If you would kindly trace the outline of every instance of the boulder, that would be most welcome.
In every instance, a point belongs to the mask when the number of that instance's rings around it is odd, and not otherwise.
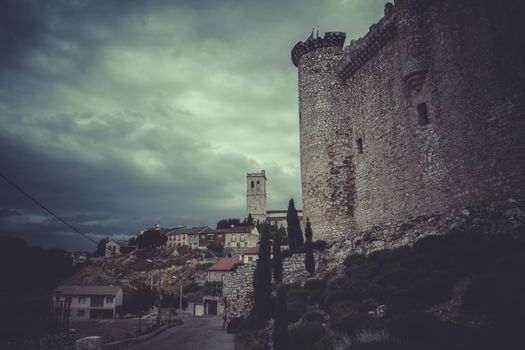
[[[75,349],[78,350],[100,350],[101,348],[101,337],[99,336],[90,336],[88,337],[82,338],[75,341]]]

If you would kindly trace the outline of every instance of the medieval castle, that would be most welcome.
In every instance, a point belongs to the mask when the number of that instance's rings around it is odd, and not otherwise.
[[[310,36],[306,41],[297,43],[291,51],[292,62],[298,69],[301,170],[304,216],[310,218],[316,238],[331,241],[356,234],[387,223],[402,223],[417,217],[433,215],[493,201],[524,197],[525,183],[525,40],[525,26],[522,1],[442,0],[396,0],[394,5],[386,4],[384,17],[362,38],[351,42],[345,47],[345,32],[328,32],[322,37]],[[258,203],[251,213],[263,214]],[[249,190],[252,183],[248,175]]]

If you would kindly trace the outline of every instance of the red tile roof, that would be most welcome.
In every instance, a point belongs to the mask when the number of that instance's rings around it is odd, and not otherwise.
[[[75,285],[61,285],[54,290],[54,294],[69,295],[115,295],[119,289],[122,289],[118,286],[113,286],[93,285],[89,286]]]
[[[243,254],[248,255],[256,255],[258,252],[258,248],[256,247],[252,247],[254,248],[246,248],[243,253]]]
[[[232,271],[238,265],[242,264],[242,262],[237,258],[223,258],[207,269],[210,271]]]
[[[206,233],[211,230],[209,227],[205,226],[201,227],[190,227],[192,228],[184,227],[180,227],[171,229],[165,234],[170,235],[176,235],[181,234],[194,235],[202,233]]]

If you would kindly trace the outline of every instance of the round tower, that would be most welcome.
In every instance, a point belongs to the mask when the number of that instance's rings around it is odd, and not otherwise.
[[[353,150],[350,136],[351,132],[346,111],[343,84],[336,71],[343,54],[343,47],[346,34],[342,32],[326,32],[323,38],[310,36],[305,42],[298,42],[291,51],[292,63],[298,68],[300,143],[301,173],[303,206],[304,216],[310,219],[315,238],[330,241],[349,235],[353,228],[354,197],[354,177],[352,161]]]

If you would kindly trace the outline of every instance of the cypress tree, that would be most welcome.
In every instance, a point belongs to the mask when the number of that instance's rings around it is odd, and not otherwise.
[[[294,250],[304,245],[304,241],[303,236],[297,211],[295,207],[293,198],[291,198],[289,202],[287,214],[288,236],[288,243],[291,250]]]
[[[283,279],[283,265],[281,251],[281,240],[279,234],[276,234],[276,236],[273,243],[273,273],[274,279],[276,283],[281,283]]]
[[[286,291],[284,287],[280,287],[277,293],[277,298],[276,307],[274,328],[273,337],[273,346],[274,350],[285,350],[289,349],[289,339],[287,319]]]
[[[258,321],[264,322],[270,318],[272,313],[271,286],[271,281],[272,273],[270,263],[270,249],[269,230],[268,225],[262,224],[261,236],[259,245],[257,265],[254,274],[253,286],[254,296],[254,305],[253,314]]]
[[[305,245],[305,269],[312,275],[315,271],[315,262],[313,254],[312,243],[312,239],[313,233],[311,227],[311,225],[308,218],[307,219],[305,231],[306,242]]]

